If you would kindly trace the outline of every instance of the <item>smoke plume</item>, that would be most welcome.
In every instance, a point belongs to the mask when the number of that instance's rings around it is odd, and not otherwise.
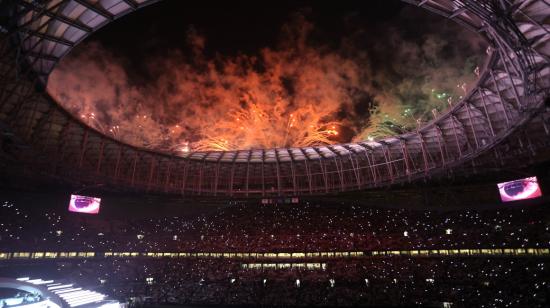
[[[211,150],[225,150],[317,145],[376,138],[413,129],[419,121],[429,120],[433,112],[444,110],[450,102],[458,100],[476,80],[476,67],[482,65],[484,44],[478,37],[456,26],[429,19],[420,26],[439,30],[413,36],[406,27],[397,27],[389,22],[376,29],[363,29],[352,15],[345,18],[350,31],[330,44],[318,39],[321,32],[305,14],[295,13],[281,29],[280,38],[275,46],[263,48],[252,54],[221,55],[207,56],[208,38],[191,26],[186,33],[187,51],[171,50],[161,57],[145,58],[148,82],[137,82],[124,58],[115,54],[96,41],[85,43],[62,61],[49,78],[48,91],[59,103],[89,125],[129,144],[169,152]],[[400,25],[418,22],[414,17],[404,17]]]

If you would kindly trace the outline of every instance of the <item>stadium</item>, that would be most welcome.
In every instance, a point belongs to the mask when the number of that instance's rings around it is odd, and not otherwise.
[[[416,0],[364,3],[349,1],[334,7],[310,2],[269,4],[266,13],[249,1],[211,5],[141,0],[10,0],[0,3],[0,307],[123,307],[303,306],[430,307],[548,307],[550,303],[550,200],[546,195],[550,190],[550,3],[545,0]],[[179,34],[185,33],[184,51],[172,50]],[[281,39],[270,33],[271,22],[281,28]],[[468,61],[476,63],[463,69],[452,66]],[[148,61],[148,53],[165,62]],[[320,31],[323,25],[343,30]],[[400,76],[399,67],[414,77]],[[426,28],[436,34],[418,34]],[[376,43],[356,43],[365,38]],[[355,19],[371,19],[364,25]],[[389,70],[384,62],[395,62]],[[361,105],[367,96],[369,107]],[[420,103],[395,103],[400,100]]]

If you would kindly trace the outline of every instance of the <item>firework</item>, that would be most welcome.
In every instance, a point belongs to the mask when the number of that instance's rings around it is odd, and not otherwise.
[[[374,50],[366,52],[347,43],[337,48],[321,45],[308,45],[308,32],[314,26],[301,18],[293,27],[286,27],[282,48],[265,48],[248,55],[206,57],[203,51],[205,39],[200,37],[189,37],[193,53],[189,59],[177,53],[170,57],[144,59],[155,78],[146,84],[134,84],[117,58],[98,44],[85,45],[86,51],[77,57],[64,59],[49,77],[48,92],[67,110],[77,115],[88,125],[107,135],[135,146],[179,155],[196,151],[225,151],[247,149],[316,146],[353,141],[372,140],[417,129],[428,118],[432,118],[467,94],[469,84],[479,76],[478,63],[474,57],[463,70],[460,66],[466,58],[461,52],[455,52],[461,58],[439,61],[437,55],[443,56],[445,46],[455,48],[461,44],[451,45],[445,44],[444,35],[439,38],[428,38],[423,46],[410,42],[398,45],[380,50],[396,50],[395,59],[376,71],[367,55],[378,52]],[[410,59],[429,59],[418,62]]]
[[[271,148],[295,146],[308,146],[336,143],[338,134],[337,127],[341,125],[338,121],[324,121],[312,112],[311,106],[304,106],[287,115],[273,112],[278,106],[271,104],[252,104],[230,112],[228,117],[212,126],[206,127],[201,130],[201,140],[192,144],[191,148],[196,151],[217,150],[226,151],[247,148]]]

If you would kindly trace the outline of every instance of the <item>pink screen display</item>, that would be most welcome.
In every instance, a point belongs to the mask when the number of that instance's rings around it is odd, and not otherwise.
[[[530,177],[526,178],[497,184],[499,191],[502,202],[506,202],[536,198],[542,196],[542,193],[540,188],[536,177]]]
[[[99,212],[101,199],[99,198],[85,196],[75,195],[71,195],[71,199],[69,205],[69,211],[74,212],[86,213],[91,214],[96,214]]]

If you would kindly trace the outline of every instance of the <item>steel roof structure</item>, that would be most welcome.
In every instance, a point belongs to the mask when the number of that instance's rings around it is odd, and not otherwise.
[[[231,151],[193,152],[182,157],[144,150],[119,142],[87,126],[64,110],[43,91],[49,75],[58,61],[75,46],[95,31],[118,18],[156,1],[136,0],[56,0],[46,1],[12,0],[8,9],[9,20],[3,28],[0,63],[0,127],[4,135],[4,156],[14,160],[25,172],[50,175],[87,183],[102,183],[139,190],[197,195],[235,196],[306,195],[358,190],[442,175],[459,169],[473,171],[480,166],[504,164],[506,160],[523,155],[531,156],[541,149],[548,149],[550,111],[548,105],[550,88],[550,8],[545,0],[404,0],[411,4],[431,11],[465,26],[485,37],[490,44],[488,60],[480,73],[479,81],[462,100],[428,123],[420,123],[415,131],[379,140],[315,147],[263,149]]]

